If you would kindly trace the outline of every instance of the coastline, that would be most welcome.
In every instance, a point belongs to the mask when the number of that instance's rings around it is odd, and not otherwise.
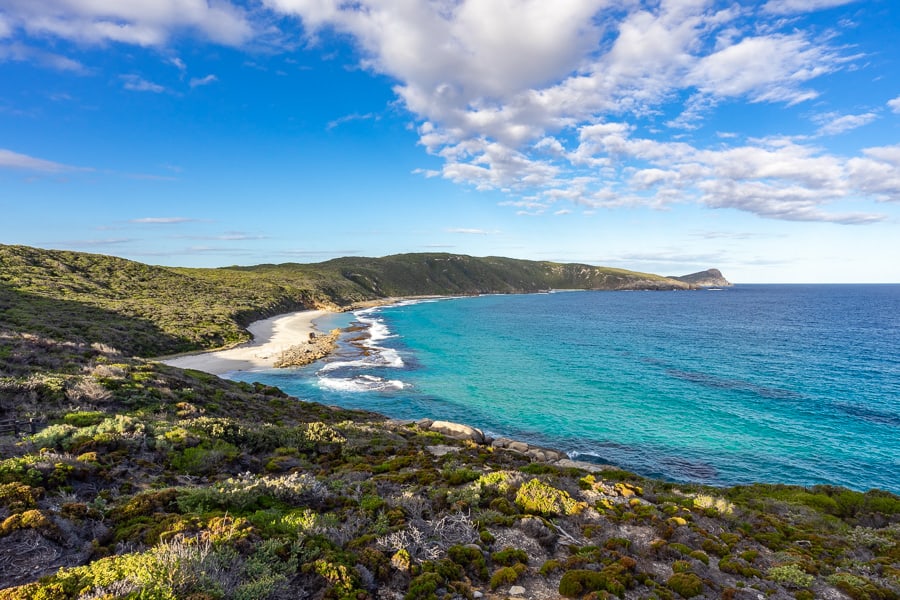
[[[164,364],[179,368],[196,370],[220,376],[237,371],[249,371],[274,368],[274,364],[281,352],[293,346],[307,342],[311,333],[319,333],[313,323],[317,319],[332,312],[325,310],[306,310],[280,315],[251,323],[246,329],[253,335],[253,340],[225,350],[196,353],[158,360]]]

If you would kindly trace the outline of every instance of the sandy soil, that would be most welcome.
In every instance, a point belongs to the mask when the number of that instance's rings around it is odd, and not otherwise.
[[[247,327],[254,339],[250,342],[225,350],[187,355],[161,360],[162,363],[180,368],[193,369],[217,375],[222,375],[232,372],[272,368],[275,360],[281,352],[291,346],[306,342],[309,338],[309,333],[317,331],[311,322],[328,313],[323,310],[311,310],[292,313],[254,322]]]

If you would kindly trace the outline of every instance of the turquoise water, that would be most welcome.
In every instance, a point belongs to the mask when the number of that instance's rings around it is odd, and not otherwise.
[[[396,418],[443,418],[471,424],[492,433],[558,448],[580,459],[611,463],[647,476],[720,485],[758,481],[809,484],[828,483],[859,489],[880,488],[900,493],[900,286],[742,285],[720,291],[674,292],[570,292],[534,295],[492,296],[413,303],[328,318],[319,328],[354,325],[335,356],[301,369],[237,374],[236,378],[273,384],[303,399],[376,411]]]

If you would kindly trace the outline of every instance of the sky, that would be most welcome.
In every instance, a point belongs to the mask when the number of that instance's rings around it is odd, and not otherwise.
[[[0,243],[109,254],[158,265],[209,267],[326,260],[340,256],[378,256],[408,252],[446,252],[604,265],[675,276],[715,267],[736,283],[900,283],[900,5],[891,0],[284,0],[0,0]]]

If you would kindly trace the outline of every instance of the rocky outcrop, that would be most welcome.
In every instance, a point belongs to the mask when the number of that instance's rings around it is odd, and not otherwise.
[[[529,444],[521,441],[512,440],[507,438],[498,438],[491,443],[494,448],[502,448],[525,455],[534,460],[541,462],[552,462],[562,460],[568,458],[566,454],[557,450],[547,448]]]
[[[684,282],[695,286],[704,288],[717,287],[726,287],[732,285],[722,274],[718,269],[707,269],[707,270],[683,276],[670,276],[669,278]]]
[[[340,333],[340,329],[335,329],[326,335],[321,335],[311,334],[307,343],[295,345],[281,352],[277,359],[274,362],[274,368],[281,368],[303,366],[309,364],[324,357],[334,350]]]
[[[479,429],[467,425],[444,421],[435,421],[430,424],[429,429],[438,432],[455,439],[470,440],[478,444],[485,444],[485,437],[483,432]]]

